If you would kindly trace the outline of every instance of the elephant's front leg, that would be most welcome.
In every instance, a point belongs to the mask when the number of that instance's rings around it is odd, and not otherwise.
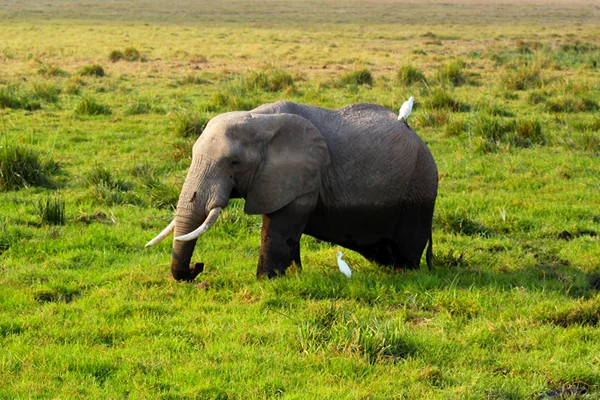
[[[283,208],[271,214],[263,215],[263,223],[261,233],[261,245],[257,273],[258,278],[266,276],[270,278],[283,275],[288,267],[294,263],[301,269],[300,250],[300,239],[311,213],[315,206],[318,193],[310,193],[295,200]]]

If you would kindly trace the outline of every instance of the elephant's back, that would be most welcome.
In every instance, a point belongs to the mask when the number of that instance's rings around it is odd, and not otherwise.
[[[357,103],[331,111],[336,114],[342,119],[347,121],[361,124],[366,123],[371,123],[375,124],[388,123],[391,121],[397,121],[398,116],[393,112],[387,108],[376,104],[368,103]]]
[[[321,194],[323,202],[332,206],[353,208],[362,206],[393,207],[407,201],[421,202],[430,200],[422,197],[436,197],[421,191],[414,190],[414,184],[421,185],[420,178],[428,182],[438,181],[434,164],[431,171],[420,171],[432,176],[418,177],[421,161],[432,156],[424,143],[404,122],[398,121],[396,114],[384,107],[372,104],[355,104],[350,106],[331,111],[329,123],[320,128],[328,143],[331,160],[331,164],[327,174],[325,188]],[[432,188],[426,192],[433,193],[436,188]]]

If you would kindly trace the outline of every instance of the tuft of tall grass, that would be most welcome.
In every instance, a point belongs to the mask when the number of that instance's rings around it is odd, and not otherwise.
[[[122,191],[126,191],[131,189],[131,185],[127,182],[117,178],[113,175],[112,171],[107,168],[96,163],[88,173],[86,180],[90,185],[99,186],[103,186],[112,189],[116,189]]]
[[[600,154],[600,134],[596,131],[585,130],[581,132],[575,132],[570,135],[570,139],[568,143],[569,147],[573,147],[596,154]]]
[[[462,209],[458,209],[453,212],[445,211],[437,213],[434,218],[434,224],[448,232],[470,236],[477,236],[488,237],[494,235],[495,232],[490,228],[479,222],[473,219]]]
[[[82,98],[75,108],[74,111],[76,115],[85,116],[110,115],[112,112],[109,106],[100,103],[93,97],[88,96],[83,98]]]
[[[268,92],[279,92],[285,90],[291,91],[295,90],[295,83],[292,74],[284,70],[270,70],[266,71],[252,71],[244,78],[244,85],[247,90],[260,90]]]
[[[40,156],[36,151],[20,145],[8,145],[0,148],[0,191],[17,190],[29,186],[41,186],[48,183],[48,179],[45,174],[45,169],[43,164],[40,160]]]
[[[345,86],[348,85],[369,85],[369,86],[373,84],[374,80],[372,73],[368,69],[364,68],[358,70],[347,73],[342,76],[339,81],[341,85]]]
[[[521,147],[529,147],[533,145],[544,145],[548,143],[548,139],[543,132],[542,124],[536,119],[526,119],[516,119],[515,129],[513,133],[509,138],[511,144]]]
[[[171,124],[172,122],[171,130],[178,136],[186,138],[198,138],[202,133],[204,129],[212,117],[209,113],[205,112],[202,113],[194,111],[181,111],[174,114],[171,118]]]
[[[77,73],[81,76],[103,77],[105,74],[104,68],[100,65],[98,64],[95,64],[91,65],[87,65],[79,69]]]
[[[130,62],[135,61],[144,61],[144,58],[140,52],[136,48],[132,47],[127,47],[124,51],[118,50],[112,50],[109,54],[108,59],[112,62],[116,62],[121,60],[130,61]]]
[[[50,225],[65,225],[66,218],[65,215],[65,201],[63,197],[57,196],[46,196],[46,197],[38,201],[37,206],[38,213],[40,217],[43,224]]]
[[[406,65],[401,66],[396,75],[396,78],[399,83],[405,85],[413,85],[413,84],[426,81],[425,75],[419,70],[415,67],[409,64],[404,64]]]
[[[508,68],[505,72],[501,79],[501,83],[504,88],[508,90],[525,90],[537,88],[541,86],[543,82],[542,80],[540,68],[535,66],[527,65],[520,65],[516,68]]]
[[[128,182],[115,176],[111,170],[101,165],[96,164],[87,174],[86,180],[92,187],[92,191],[91,195],[95,202],[99,204],[110,205],[119,205],[123,204],[144,205],[144,201],[133,190],[133,186]]]
[[[35,82],[33,85],[33,91],[37,97],[49,103],[55,103],[59,101],[59,95],[62,91],[59,86],[52,82]]]
[[[136,48],[132,47],[127,47],[123,52],[123,58],[127,61],[137,61],[142,60],[142,58],[141,54]]]
[[[333,304],[321,307],[317,309],[298,325],[298,343],[301,350],[306,353],[315,353],[325,350],[346,353],[356,354],[362,357],[370,364],[374,364],[389,361],[393,362],[415,354],[418,350],[414,343],[407,336],[406,330],[397,322],[387,321],[383,323],[375,318],[371,320],[364,320],[341,310]]]
[[[192,74],[190,73],[181,78],[176,81],[178,85],[197,85],[208,84],[211,82],[207,80],[196,74]]]
[[[108,59],[112,62],[116,62],[124,58],[124,55],[122,51],[118,50],[112,50],[109,54]]]
[[[461,86],[467,82],[467,78],[464,72],[465,62],[458,60],[443,65],[438,69],[437,73],[437,77],[440,83],[445,84],[449,84],[453,86]]]
[[[448,110],[443,109],[439,110],[435,110],[427,111],[420,113],[415,116],[415,127],[438,127],[444,125],[450,119],[450,115]]]
[[[514,120],[506,120],[485,114],[479,114],[472,122],[470,128],[470,134],[479,139],[479,143],[477,145],[477,149],[482,152],[485,153],[495,152],[499,150],[499,145],[506,142],[505,140],[514,130],[515,125]]]
[[[465,111],[468,109],[468,106],[456,100],[441,87],[437,87],[430,91],[430,92],[423,102],[426,108],[428,108],[431,110],[448,110],[456,112]]]
[[[66,77],[70,76],[70,74],[62,69],[60,67],[49,64],[43,64],[38,68],[37,73],[40,75],[46,76],[61,77]]]
[[[245,87],[240,87],[236,86],[234,87],[229,87],[214,94],[211,99],[210,103],[206,107],[208,111],[212,111],[221,112],[238,110],[239,111],[246,111],[255,108],[263,103],[262,98],[255,93],[251,94],[247,93]],[[237,92],[240,94],[233,94]]]
[[[8,108],[13,109],[24,109],[30,111],[39,110],[41,106],[38,96],[34,93],[24,91],[15,86],[6,85],[8,86],[0,88],[0,109]]]
[[[484,153],[494,152],[499,150],[501,145],[520,147],[529,147],[535,145],[544,145],[548,143],[548,139],[543,132],[541,123],[536,119],[518,119],[518,120],[498,118],[487,114],[479,114],[472,122],[470,128],[470,134],[479,139],[478,149]]]
[[[436,253],[434,256],[434,264],[436,268],[465,268],[468,264],[465,257],[466,251],[459,252],[458,250],[456,253],[454,249],[450,249],[450,250],[444,253]]]
[[[130,102],[124,112],[125,115],[133,115],[148,114],[152,113],[157,114],[163,114],[166,112],[164,108],[160,106],[160,98],[156,97],[139,97]]]
[[[454,118],[449,121],[444,127],[444,131],[443,132],[444,136],[448,137],[453,136],[459,136],[465,132],[466,130],[466,126],[465,121],[461,120],[463,119],[458,119]]]
[[[179,198],[180,192],[179,188],[172,185],[165,185],[161,183],[155,183],[148,187],[150,199],[151,206],[156,208],[163,209],[175,209],[177,205]]]
[[[592,99],[584,97],[579,96],[575,97],[566,96],[562,96],[557,98],[546,103],[546,107],[548,111],[557,113],[561,112],[568,113],[577,113],[582,112],[593,111],[598,110],[599,107],[597,102]]]

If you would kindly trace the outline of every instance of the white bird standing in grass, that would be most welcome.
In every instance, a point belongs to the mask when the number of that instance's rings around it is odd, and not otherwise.
[[[342,259],[342,252],[338,250],[338,256],[337,261],[339,268],[340,272],[344,274],[346,277],[350,278],[352,273],[347,263],[343,260]]]
[[[414,97],[410,96],[408,100],[404,102],[400,109],[398,119],[399,120],[406,122],[408,117],[411,113],[414,102]]]

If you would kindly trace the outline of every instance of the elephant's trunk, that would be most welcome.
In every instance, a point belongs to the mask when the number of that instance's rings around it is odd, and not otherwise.
[[[201,271],[200,269],[190,266],[190,262],[192,257],[196,242],[196,240],[186,241],[188,242],[174,240],[171,261],[171,270],[173,278],[177,280],[192,281]],[[193,231],[198,227],[199,223],[196,219],[181,215],[178,215],[175,220],[175,227],[174,236],[177,237]]]

